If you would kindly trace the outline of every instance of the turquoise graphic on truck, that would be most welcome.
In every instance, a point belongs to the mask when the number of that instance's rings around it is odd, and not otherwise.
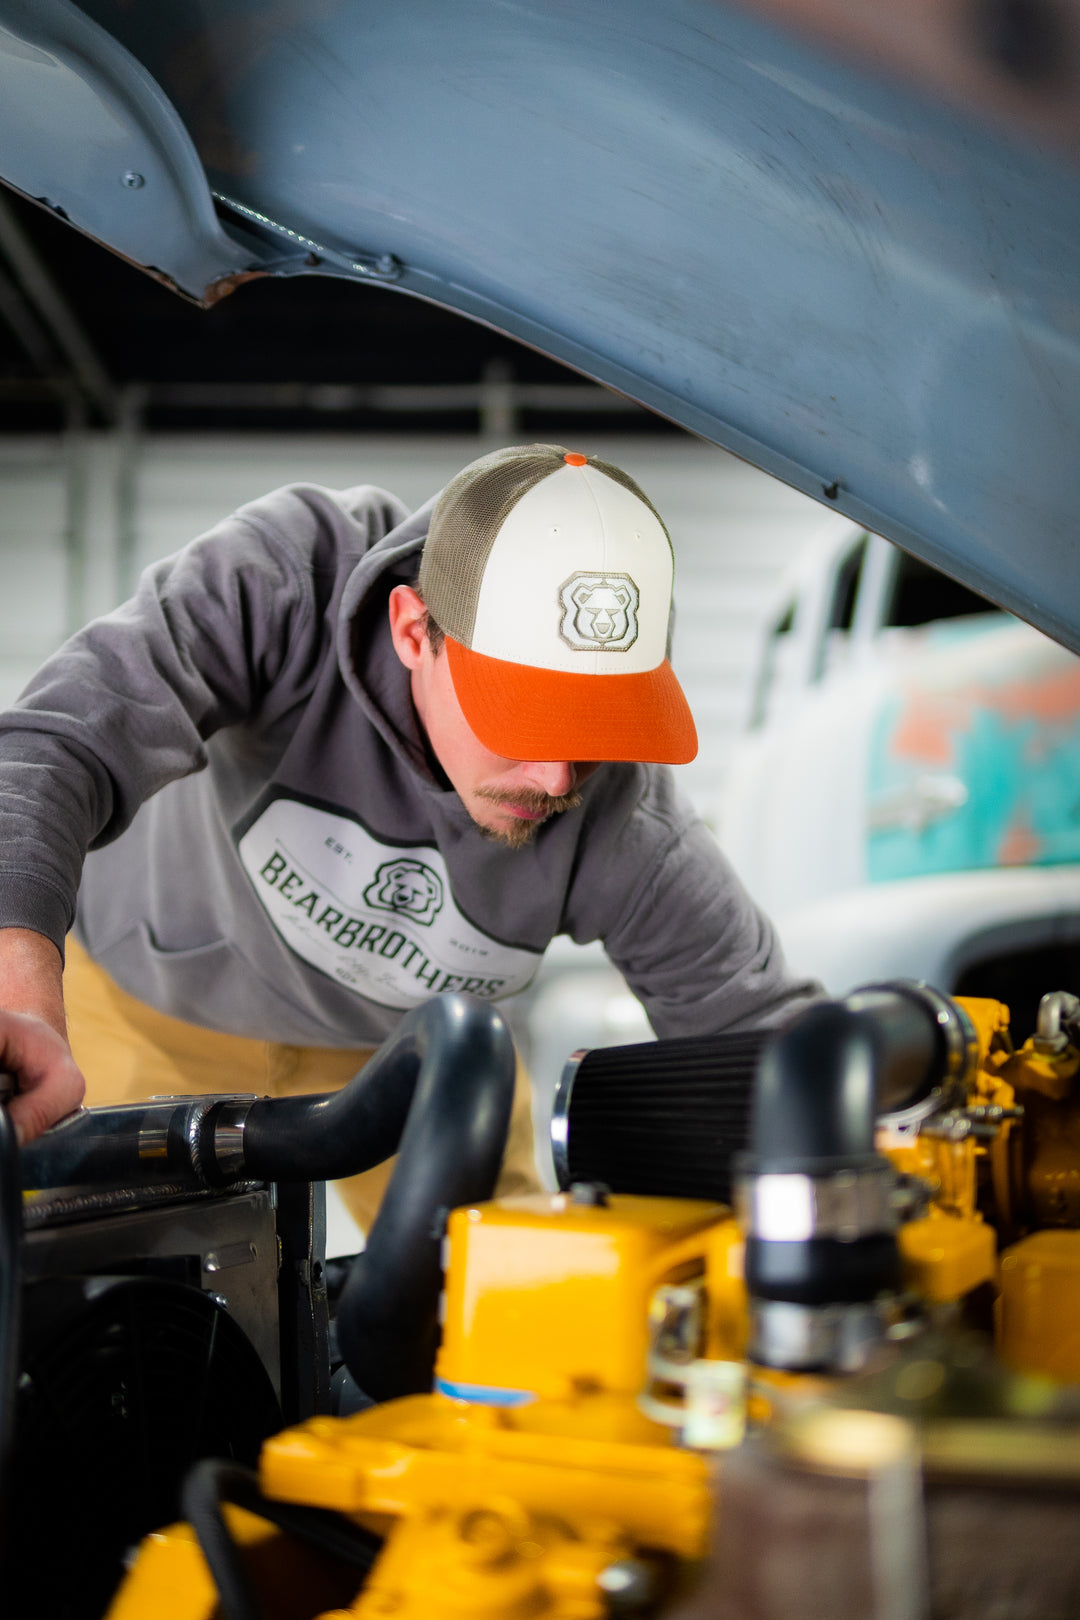
[[[940,636],[937,650],[928,639],[920,667],[906,670],[902,687],[884,702],[873,730],[868,761],[867,876],[872,883],[949,871],[1080,862],[1080,665],[1071,653],[1006,620],[963,638]]]

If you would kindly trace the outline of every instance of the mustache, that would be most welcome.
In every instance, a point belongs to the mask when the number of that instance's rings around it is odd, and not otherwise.
[[[579,808],[582,802],[581,792],[575,790],[564,796],[552,796],[538,789],[524,787],[510,794],[488,786],[475,789],[475,796],[500,806],[514,805],[542,815],[548,816]]]

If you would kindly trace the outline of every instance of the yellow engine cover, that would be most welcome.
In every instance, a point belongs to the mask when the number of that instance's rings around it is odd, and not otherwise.
[[[1001,1256],[998,1334],[999,1349],[1004,1360],[1018,1370],[1069,1382],[1080,1381],[1080,1231],[1043,1230],[1009,1247]]]
[[[716,1263],[718,1250],[741,1242],[726,1209],[698,1201],[614,1195],[600,1206],[576,1203],[566,1194],[539,1195],[501,1200],[455,1211],[450,1217],[444,1336],[437,1364],[437,1388],[448,1395],[512,1406],[542,1400],[565,1401],[588,1391],[635,1398],[645,1385],[650,1297],[661,1281],[714,1271],[728,1274],[727,1289],[741,1289],[741,1273],[730,1278],[731,1266]]]

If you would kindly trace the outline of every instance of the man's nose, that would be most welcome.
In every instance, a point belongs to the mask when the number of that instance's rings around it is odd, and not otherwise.
[[[543,761],[529,763],[525,769],[530,784],[553,797],[562,797],[572,792],[576,784],[576,769],[574,763],[566,762]]]

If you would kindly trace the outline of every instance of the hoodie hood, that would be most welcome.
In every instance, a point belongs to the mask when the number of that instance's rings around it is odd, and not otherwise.
[[[437,494],[372,545],[350,574],[342,592],[335,629],[336,658],[345,686],[370,721],[391,746],[400,749],[416,771],[428,781],[434,781],[427,750],[412,703],[409,676],[396,656],[389,633],[387,607],[390,591],[398,584],[415,584],[432,512],[438,498]]]

